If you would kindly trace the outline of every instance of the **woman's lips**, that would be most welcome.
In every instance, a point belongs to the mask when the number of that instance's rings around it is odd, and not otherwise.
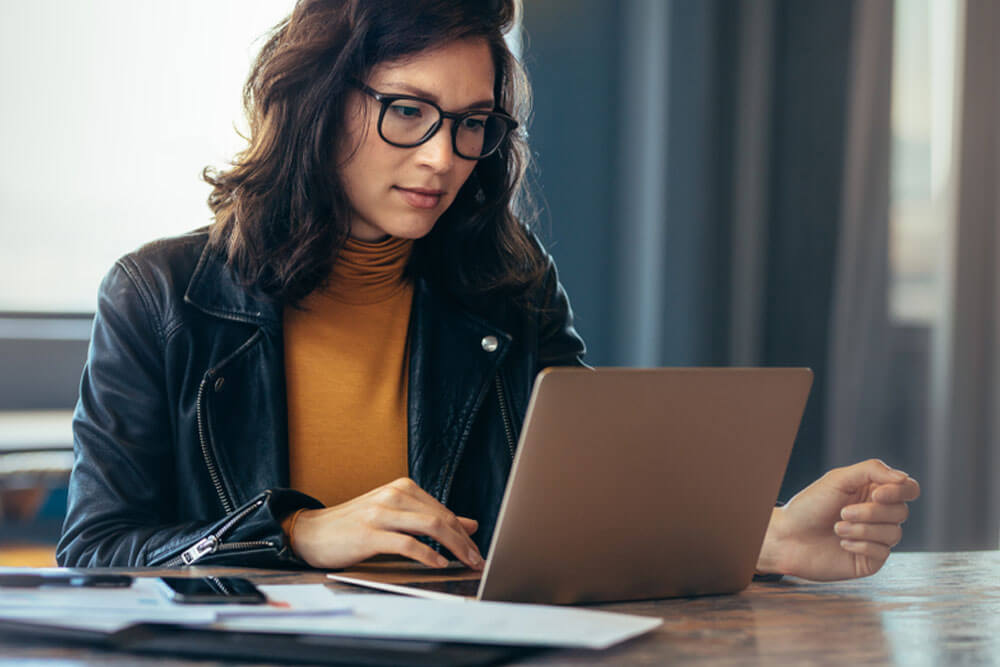
[[[407,203],[415,208],[428,209],[436,207],[439,203],[444,192],[439,190],[402,188],[397,186],[396,189]]]

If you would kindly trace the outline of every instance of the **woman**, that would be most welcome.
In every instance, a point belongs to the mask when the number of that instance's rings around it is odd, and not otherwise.
[[[74,424],[77,455],[58,561],[71,566],[216,564],[341,568],[380,553],[402,555],[436,568],[447,563],[434,542],[477,569],[491,537],[533,377],[545,366],[581,364],[584,350],[552,262],[514,213],[528,154],[518,122],[527,116],[528,88],[502,37],[514,19],[514,0],[302,0],[261,51],[244,92],[250,127],[249,145],[227,172],[207,173],[215,221],[209,230],[152,243],[120,260],[104,280]],[[773,514],[757,569],[825,579],[871,574],[885,561],[919,487],[903,473],[873,461],[829,473]]]

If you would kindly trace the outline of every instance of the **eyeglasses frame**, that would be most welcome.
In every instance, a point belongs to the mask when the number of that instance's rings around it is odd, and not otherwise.
[[[360,90],[378,101],[381,105],[377,126],[379,135],[382,140],[391,145],[402,148],[414,148],[427,142],[439,131],[445,119],[452,119],[451,131],[453,152],[460,158],[468,160],[480,160],[490,156],[497,151],[510,134],[519,127],[519,123],[507,113],[497,109],[487,112],[480,110],[471,110],[459,113],[445,111],[437,104],[430,100],[416,96],[403,94],[387,94],[379,92],[357,80],[354,85]],[[400,143],[389,140],[384,134],[382,129],[383,119],[389,107],[398,100],[411,100],[429,105],[438,111],[439,117],[436,123],[429,129],[421,139],[413,143]],[[495,147],[487,153],[476,157],[468,157],[460,152],[457,143],[457,134],[460,122],[468,117],[485,115],[497,116],[506,123],[507,129]]]

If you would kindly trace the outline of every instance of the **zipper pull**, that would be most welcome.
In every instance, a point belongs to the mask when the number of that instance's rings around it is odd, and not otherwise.
[[[190,565],[203,557],[216,551],[219,544],[219,539],[214,535],[209,535],[199,541],[193,546],[181,553],[181,559],[186,565]]]

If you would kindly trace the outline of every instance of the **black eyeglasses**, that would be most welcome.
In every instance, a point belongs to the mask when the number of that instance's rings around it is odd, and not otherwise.
[[[444,112],[435,102],[414,96],[382,94],[362,83],[356,82],[358,88],[378,101],[381,105],[378,123],[379,136],[393,146],[408,148],[419,146],[432,138],[440,128],[445,118],[452,119],[451,133],[454,152],[460,157],[469,160],[477,160],[487,157],[497,150],[509,133],[518,127],[518,123],[510,116],[501,112],[470,111],[459,113]]]

